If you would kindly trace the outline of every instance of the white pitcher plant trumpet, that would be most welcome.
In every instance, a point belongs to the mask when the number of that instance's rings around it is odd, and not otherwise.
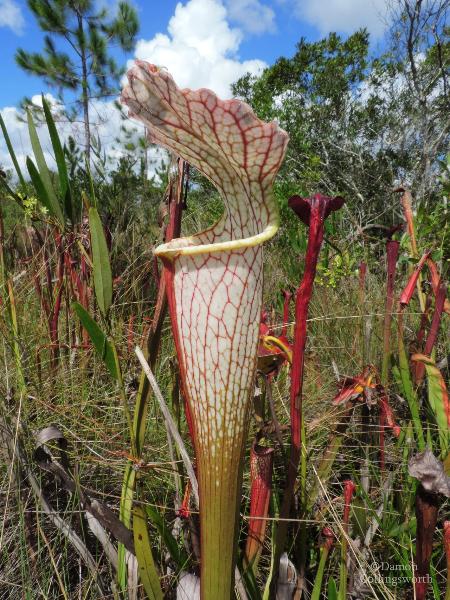
[[[142,121],[148,129],[151,141],[161,145],[180,156],[200,171],[215,185],[223,200],[225,210],[221,219],[210,228],[193,236],[176,239],[155,249],[155,253],[165,263],[170,313],[178,357],[188,419],[195,448],[199,484],[201,548],[201,599],[230,600],[232,592],[241,487],[242,461],[248,430],[250,400],[254,384],[262,300],[263,265],[262,244],[276,233],[278,226],[278,213],[272,190],[273,182],[285,154],[288,136],[276,123],[266,123],[259,120],[248,105],[236,99],[222,101],[210,90],[178,89],[168,71],[138,60],[128,73],[129,84],[123,89],[122,100],[130,109],[130,115]]]

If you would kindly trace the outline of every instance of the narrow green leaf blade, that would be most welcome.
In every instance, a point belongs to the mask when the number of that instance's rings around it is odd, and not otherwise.
[[[112,303],[112,276],[108,249],[102,223],[96,208],[92,207],[89,210],[89,218],[91,238],[92,251],[95,294],[100,310],[105,317]]]
[[[422,451],[425,449],[425,442],[422,425],[420,417],[419,402],[417,395],[414,389],[409,368],[409,364],[402,336],[399,334],[398,343],[398,369],[393,369],[393,373],[395,377],[399,375],[400,377],[403,393],[409,405],[419,450]]]
[[[32,116],[30,111],[27,111],[28,126],[30,139],[40,176],[48,197],[51,207],[51,212],[63,226],[64,224],[64,218],[60,204],[56,196],[51,180],[50,173],[48,169]]]
[[[21,186],[25,189],[26,187],[26,183],[23,176],[15,154],[9,135],[7,131],[6,126],[2,117],[0,113],[0,125],[9,153],[20,182]]]
[[[336,584],[335,580],[331,577],[328,582],[328,592],[327,596],[328,600],[337,600],[338,596]]]
[[[151,549],[150,541],[147,528],[144,508],[141,506],[136,506],[133,510],[133,527],[135,548],[139,569],[139,575],[145,591],[150,600],[163,600],[163,594],[161,588],[159,577],[154,561]]]
[[[132,463],[128,462],[126,465],[122,485],[120,508],[120,519],[129,529],[131,525],[132,509],[134,493],[136,481],[136,471],[133,467]],[[125,546],[119,542],[118,549],[118,582],[121,590],[125,593],[127,585],[127,574],[126,551]]]
[[[114,353],[111,345],[107,338],[106,334],[103,332],[95,321],[84,308],[80,303],[76,302],[71,305],[73,309],[79,318],[83,326],[87,331],[95,349],[104,362],[113,379],[118,379]]]
[[[66,215],[73,224],[73,211],[69,178],[63,149],[57,130],[48,102],[45,99],[42,95],[42,100],[44,112],[51,140],[57,166],[59,177],[61,196],[63,200]]]
[[[428,381],[428,400],[435,417],[437,423],[442,457],[446,456],[450,446],[450,439],[449,400],[448,392],[445,381],[440,371],[432,358],[420,353],[412,355],[412,360],[421,362],[425,365]]]
[[[38,170],[37,169],[31,158],[27,157],[26,162],[27,167],[31,180],[36,192],[37,198],[41,204],[45,207],[50,215],[55,216],[53,210],[52,206],[45,187],[42,180]]]

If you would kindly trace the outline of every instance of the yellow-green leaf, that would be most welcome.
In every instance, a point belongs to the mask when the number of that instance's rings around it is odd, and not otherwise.
[[[110,342],[108,340],[106,334],[101,329],[93,318],[89,314],[82,305],[75,301],[72,305],[73,310],[75,311],[83,326],[87,331],[95,349],[104,362],[112,377],[117,380],[118,376],[114,352]]]
[[[57,218],[61,225],[64,225],[64,218],[61,206],[55,193],[48,168],[45,159],[33,119],[30,111],[27,111],[28,125],[30,139],[40,177],[48,199],[52,214]]]
[[[146,521],[146,514],[143,506],[136,506],[133,510],[133,530],[136,556],[138,563],[140,579],[142,583],[149,600],[163,600],[163,595],[157,570],[154,561],[151,548]]]
[[[446,456],[450,446],[450,408],[447,388],[443,377],[440,371],[435,364],[433,359],[423,354],[417,353],[412,356],[412,361],[420,362],[424,364],[426,370],[428,382],[428,400],[431,408],[434,414],[439,431],[439,438],[442,458]]]
[[[109,253],[102,223],[96,208],[92,207],[89,210],[89,219],[91,238],[93,266],[94,281],[95,293],[99,308],[104,316],[106,316],[111,305],[112,301],[112,277],[109,257]]]
[[[73,223],[74,219],[71,192],[64,152],[57,130],[49,105],[42,94],[42,101],[44,112],[57,166],[61,193],[66,215]]]

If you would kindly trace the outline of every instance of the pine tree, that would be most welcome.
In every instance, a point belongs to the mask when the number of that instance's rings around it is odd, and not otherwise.
[[[106,8],[97,11],[94,0],[28,0],[28,6],[36,18],[40,27],[46,33],[42,53],[31,53],[19,48],[15,57],[18,65],[27,72],[42,77],[48,86],[57,90],[62,102],[64,91],[69,91],[75,94],[76,113],[81,112],[83,116],[86,157],[89,164],[91,144],[91,136],[89,116],[89,103],[92,98],[109,96],[117,93],[119,80],[124,70],[119,68],[108,50],[114,45],[127,52],[132,49],[139,26],[137,14],[134,8],[125,1],[119,2],[116,17],[110,19]]]

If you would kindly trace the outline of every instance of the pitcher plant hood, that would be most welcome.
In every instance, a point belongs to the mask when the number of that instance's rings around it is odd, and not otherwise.
[[[254,382],[262,301],[262,275],[263,263],[261,243],[274,235],[278,227],[278,213],[271,186],[285,154],[288,137],[275,123],[266,123],[259,120],[248,105],[236,99],[222,101],[210,90],[179,89],[168,72],[138,60],[128,73],[129,85],[123,90],[122,101],[130,107],[131,114],[146,125],[151,141],[161,145],[185,159],[207,177],[219,191],[224,204],[224,215],[215,225],[195,235],[174,240],[157,248],[154,253],[164,260],[170,310],[189,422],[196,453],[200,496],[201,562],[201,598],[230,599],[232,591],[241,481],[242,458],[247,436],[250,398]]]

